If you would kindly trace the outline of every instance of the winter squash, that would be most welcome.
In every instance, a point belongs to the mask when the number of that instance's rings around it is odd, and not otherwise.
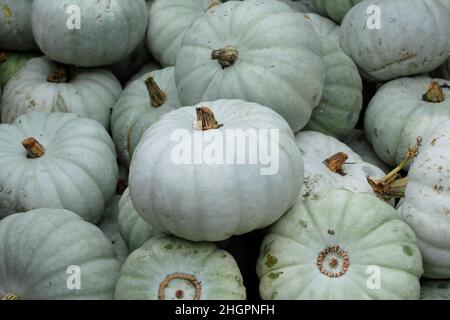
[[[225,251],[218,249],[213,243],[194,243],[172,237],[161,236],[153,238],[132,253],[125,262],[116,285],[114,298],[121,300],[246,300],[246,291],[240,271],[233,257]]]
[[[90,0],[74,0],[70,4],[59,1],[47,0],[35,0],[32,7],[32,28],[34,37],[39,47],[48,57],[57,62],[79,66],[90,67],[109,65],[124,59],[136,48],[145,35],[148,17],[147,6],[145,0],[120,0],[98,1],[94,3]]]
[[[219,99],[239,99],[260,104],[271,108],[282,116],[290,125],[293,131],[297,132],[305,126],[310,118],[312,109],[318,105],[322,95],[325,75],[321,44],[313,28],[299,12],[295,12],[285,4],[278,1],[264,0],[248,0],[242,2],[232,1],[216,6],[194,21],[185,34],[180,52],[177,58],[175,69],[175,77],[181,103],[185,105],[193,105],[203,101],[209,101]]]
[[[323,95],[318,107],[313,110],[311,118],[305,129],[317,131],[342,139],[348,136],[357,123],[361,112],[363,99],[362,94],[363,87],[361,78],[357,67],[354,63],[343,51],[338,44],[339,28],[333,23],[327,19],[314,14],[304,15],[313,25],[322,42],[326,75]]]
[[[301,198],[317,199],[326,194],[328,189],[339,188],[361,193],[374,192],[367,180],[367,177],[382,178],[385,174],[381,169],[365,161],[347,146],[331,136],[327,136],[321,133],[312,131],[298,132],[295,137],[304,161],[304,184],[300,194]]]
[[[28,51],[37,49],[37,46],[34,40],[31,27],[32,0],[2,0],[0,14],[0,48],[7,50]]]
[[[79,117],[73,114],[65,113],[51,113],[34,112],[18,117],[13,124],[0,124],[0,131],[0,177],[0,219],[16,212],[23,212],[39,208],[63,208],[75,212],[88,222],[97,223],[103,214],[106,205],[112,200],[115,191],[118,174],[114,145],[106,130],[96,121]]]
[[[106,210],[98,226],[100,229],[113,245],[116,256],[119,262],[123,263],[128,256],[129,252],[127,246],[121,236],[119,230],[118,220],[119,210],[119,202],[121,198],[121,195],[116,195]]]
[[[418,136],[424,137],[439,124],[450,119],[450,82],[442,79],[433,79],[426,77],[417,77],[415,78],[403,78],[391,81],[380,88],[369,104],[365,117],[365,130],[367,138],[380,158],[386,163],[395,167],[403,158],[409,147],[414,144]]]
[[[344,142],[356,153],[365,161],[374,165],[379,168],[384,172],[389,172],[392,168],[387,165],[379,158],[366,138],[364,131],[362,130],[354,129],[350,134]]]
[[[450,35],[447,31],[450,24],[450,16],[443,6],[436,0],[406,0],[390,1],[376,0],[374,1],[363,1],[353,7],[344,18],[341,27],[340,42],[343,49],[354,61],[368,79],[380,81],[390,80],[399,77],[419,74],[433,70],[445,62],[450,55]],[[420,32],[417,32],[417,20],[421,25]]]
[[[162,231],[193,241],[219,241],[265,227],[276,221],[294,202],[300,191],[303,179],[303,165],[300,152],[294,141],[294,135],[286,122],[271,109],[240,100],[219,100],[212,102],[203,102],[193,107],[184,107],[165,115],[145,133],[135,151],[130,169],[129,183],[132,202],[143,219]]]
[[[435,279],[445,279],[450,278],[450,247],[449,243],[450,235],[450,176],[448,164],[450,160],[450,120],[433,129],[432,134],[423,138],[419,153],[412,163],[408,172],[406,188],[404,190],[404,196],[397,209],[403,220],[411,226],[417,236],[424,261],[425,277]]]
[[[58,209],[39,209],[23,213],[14,214],[0,221],[0,299],[41,300],[73,300],[112,299],[114,286],[120,271],[120,264],[115,256],[113,247],[97,227],[84,221],[78,216],[70,211]]]
[[[416,238],[409,226],[397,218],[395,209],[372,195],[365,193],[355,193],[339,189],[328,192],[321,200],[310,200],[298,201],[270,230],[262,242],[260,256],[257,263],[257,272],[260,279],[259,289],[262,299],[268,300],[283,299],[308,299],[349,300],[372,299],[418,299],[420,294],[419,279],[422,273],[422,257],[416,243]]]
[[[421,300],[450,300],[450,281],[446,280],[433,280],[423,279],[421,285]]]
[[[145,74],[125,88],[119,99],[113,109],[111,125],[113,137],[121,163],[128,166],[135,148],[145,131],[163,115],[181,106],[179,100],[174,78],[174,67],[170,67]]]
[[[207,10],[221,3],[221,0],[154,0],[150,6],[149,17],[149,22],[147,32],[147,44],[153,55],[163,67],[174,66],[177,55],[180,50],[184,34],[193,21],[204,14]]]
[[[29,52],[24,52],[6,51],[4,52],[0,52],[0,88],[4,86],[9,79],[18,71],[22,68],[25,63],[32,58],[39,56],[37,53]]]
[[[140,247],[148,240],[163,233],[150,226],[150,224],[143,220],[135,209],[132,203],[128,187],[124,192],[120,200],[118,207],[119,212],[118,219],[119,231],[129,250],[131,252]]]
[[[315,0],[315,5],[319,13],[320,13],[329,17],[338,23],[341,23],[344,17],[349,10],[355,5],[362,0]]]
[[[96,120],[106,128],[110,125],[111,110],[120,95],[121,85],[110,71],[101,69],[81,69],[72,67],[68,68],[54,63],[46,57],[30,59],[21,70],[12,77],[5,87],[0,103],[1,116],[2,122],[12,123],[18,116],[34,111],[53,112],[70,112],[78,115]]]

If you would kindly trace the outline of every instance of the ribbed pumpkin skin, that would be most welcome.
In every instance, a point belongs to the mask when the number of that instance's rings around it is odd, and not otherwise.
[[[158,60],[163,67],[171,66],[175,65],[177,55],[180,50],[184,34],[193,21],[202,15],[211,7],[222,2],[219,0],[154,0],[150,6],[149,17],[149,23],[147,33],[147,44],[154,57]]]
[[[257,272],[260,279],[259,291],[263,300],[311,300],[410,299],[418,299],[420,294],[419,279],[423,271],[421,254],[416,243],[416,237],[408,225],[398,219],[394,209],[374,196],[362,193],[354,193],[344,190],[333,190],[319,200],[300,201],[290,210],[272,227],[262,243],[260,256],[257,263]],[[345,257],[341,254],[323,254],[322,269],[319,269],[319,258],[325,249],[337,246],[347,254],[349,265],[346,273],[333,278],[323,272],[338,273],[345,270]],[[368,285],[374,283],[375,270],[379,270],[379,289]],[[334,269],[331,264],[333,257],[337,260]]]
[[[450,89],[443,88],[445,99],[442,103],[433,103],[424,101],[422,96],[427,90],[428,85],[431,83],[432,79],[427,77],[417,77],[415,78],[402,78],[389,82],[380,88],[371,101],[367,109],[365,117],[365,130],[367,138],[371,143],[378,156],[386,163],[392,166],[396,166],[404,158],[408,148],[415,145],[417,137],[424,137],[438,125],[450,119]],[[448,81],[441,79],[436,79],[440,85],[450,84]]]
[[[113,247],[97,227],[89,223],[84,222],[80,217],[69,211],[57,209],[41,209],[28,212],[15,214],[0,221],[0,297],[10,293],[16,294],[21,300],[72,300],[76,299],[85,300],[97,299],[101,300],[112,299],[114,286],[120,271],[120,264],[116,258]],[[81,289],[70,289],[67,284],[76,284],[69,278],[75,274],[71,266],[79,266]]]
[[[152,71],[143,75],[137,80],[128,85],[122,93],[113,110],[111,124],[113,137],[121,163],[128,166],[135,148],[139,142],[144,132],[163,115],[181,106],[179,100],[174,78],[174,67],[169,67],[164,69]],[[145,82],[149,77],[153,77],[155,82],[166,95],[167,100],[160,107],[152,107],[150,96],[147,88]]]
[[[404,76],[419,74],[433,70],[442,64],[450,55],[450,34],[447,29],[450,24],[450,16],[447,11],[437,0],[375,0],[360,2],[349,11],[342,23],[340,43],[344,50],[360,68],[364,76],[371,80],[384,81]],[[373,5],[378,6],[381,12],[380,17],[381,29],[368,28],[367,23],[371,16],[367,13],[368,7]],[[417,32],[417,21],[420,21],[420,32]]]
[[[411,165],[408,174],[408,183],[405,191],[405,195],[398,207],[398,211],[403,220],[411,226],[417,236],[420,250],[421,249],[424,261],[425,277],[436,279],[446,279],[450,278],[450,191],[450,173],[447,168],[450,161],[450,120],[433,129],[432,134],[424,138],[418,155]]]
[[[37,49],[37,46],[34,40],[32,32],[31,24],[32,0],[2,0],[0,10],[0,48],[8,50],[28,51]]]
[[[423,279],[421,285],[421,300],[450,300],[450,280],[433,280]]]
[[[70,5],[78,6],[81,10],[81,22],[80,29],[70,29],[66,24],[71,21],[71,15],[66,12],[67,3],[51,0],[35,0],[32,6],[32,23],[34,37],[41,50],[54,61],[78,66],[89,67],[102,66],[112,64],[126,58],[138,45],[145,35],[148,17],[147,6],[145,0],[104,0],[99,1],[85,0],[77,0],[71,1]]]
[[[23,212],[39,208],[62,208],[70,210],[78,214],[84,219],[95,224],[99,221],[107,205],[112,199],[114,195],[118,176],[118,170],[113,142],[104,128],[94,120],[86,119],[67,113],[48,113],[34,112],[17,118],[13,124],[0,124],[0,133],[0,178],[0,218],[18,212]],[[45,152],[41,157],[32,159],[27,158],[25,149],[22,145],[23,139],[34,137],[45,148]]]
[[[323,14],[329,17],[338,23],[341,23],[343,19],[346,14],[353,6],[362,1],[363,0],[315,0],[315,5],[319,13]]]
[[[293,11],[287,5],[277,1],[263,0],[248,0],[243,2],[233,1],[217,6],[195,21],[186,32],[181,49],[176,62],[175,77],[180,99],[183,105],[193,105],[203,101],[212,101],[218,99],[239,99],[260,104],[271,108],[282,116],[290,125],[293,131],[297,132],[305,126],[311,116],[312,109],[317,106],[322,95],[325,73],[320,42],[312,27],[303,17],[301,13]],[[231,46],[237,50],[237,60],[230,66],[223,69],[221,63],[212,59],[212,52],[226,47]]]
[[[9,79],[25,65],[27,61],[39,55],[38,53],[26,52],[6,51],[6,60],[0,63],[0,88],[4,86]]]
[[[118,222],[120,233],[130,251],[131,252],[143,245],[148,240],[154,237],[162,234],[163,233],[155,229],[148,223],[140,217],[132,203],[128,188],[127,188],[120,199],[119,206]]]
[[[110,71],[105,69],[92,69],[68,68],[69,74],[69,79],[67,83],[51,83],[47,81],[47,77],[55,68],[55,64],[46,57],[30,59],[23,68],[11,78],[5,87],[0,103],[1,116],[2,122],[11,123],[19,116],[33,111],[52,112],[70,112],[88,118],[96,120],[106,128],[110,127],[111,110],[118,98],[122,89],[120,83]]]
[[[194,276],[200,282],[201,292],[198,300],[246,300],[246,291],[240,271],[233,257],[225,251],[218,249],[213,243],[194,243],[172,237],[159,236],[150,240],[131,254],[124,264],[119,278],[116,285],[114,298],[121,300],[158,300],[159,286],[167,276],[176,273],[183,273]],[[185,280],[171,280],[168,286],[163,292],[164,300],[193,300],[195,292],[194,287]],[[177,290],[183,290],[183,298],[177,298],[176,294]]]
[[[192,241],[221,241],[230,237],[266,227],[278,219],[295,201],[300,191],[303,180],[303,162],[292,132],[287,123],[271,109],[239,100],[219,100],[212,102],[203,102],[193,107],[180,108],[166,115],[146,132],[135,151],[130,169],[129,183],[131,196],[134,206],[142,218],[158,229]],[[173,140],[172,136],[175,130],[184,129],[187,136],[196,146],[215,135],[227,136],[227,131],[233,133],[240,139],[247,137],[246,129],[266,130],[265,138],[250,139],[245,150],[252,148],[263,148],[267,142],[276,139],[279,151],[278,159],[272,159],[272,164],[278,161],[277,171],[264,175],[261,169],[270,167],[258,161],[251,165],[248,160],[241,164],[223,159],[223,164],[215,162],[209,165],[202,161],[200,164],[194,162],[177,164],[173,155],[180,143]],[[203,131],[203,136],[193,127],[196,117],[196,107],[208,106],[215,115],[218,122],[225,125],[218,129]],[[205,143],[202,147],[190,151],[194,157],[203,157],[207,152],[209,143]],[[232,156],[226,148],[231,148],[230,138],[220,138],[223,143],[223,155]],[[272,130],[277,130],[279,138],[272,136]]]

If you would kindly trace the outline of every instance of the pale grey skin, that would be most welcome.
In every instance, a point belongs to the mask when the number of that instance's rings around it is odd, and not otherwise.
[[[34,40],[31,25],[31,20],[32,0],[2,0],[0,3],[0,48],[8,50],[26,51],[33,50],[37,50],[38,48]]]
[[[450,300],[450,280],[436,280],[422,279],[421,288],[421,300]]]
[[[269,108],[240,100],[218,100],[213,102],[203,102],[195,106],[180,108],[164,116],[145,133],[136,149],[131,163],[129,180],[130,192],[134,206],[142,218],[158,229],[192,241],[221,241],[230,237],[266,227],[280,218],[295,201],[301,189],[303,178],[303,161],[291,130],[286,122],[277,114]],[[272,130],[278,130],[279,138],[273,141],[279,146],[279,156],[272,159],[272,165],[278,164],[278,171],[263,176],[261,169],[269,167],[259,161],[250,165],[248,160],[239,165],[234,161],[210,164],[190,162],[177,162],[173,154],[181,143],[170,136],[180,129],[185,130],[187,137],[197,145],[203,140],[193,126],[196,116],[195,107],[208,106],[215,115],[218,122],[224,125],[218,129],[203,131],[206,140],[220,133],[223,144],[223,155],[228,154],[227,147],[231,147],[230,139],[222,138],[229,132],[235,132],[239,138],[245,138],[247,133],[234,131],[240,129],[267,130],[267,135],[272,135]],[[261,148],[268,143],[262,139],[248,139],[247,148]],[[207,154],[207,149],[209,144],[205,143],[202,150],[197,148],[190,153],[198,157]]]
[[[201,242],[195,243],[168,236],[159,236],[148,241],[141,247],[133,252],[124,263],[115,290],[114,299],[125,300],[157,300],[161,282],[169,275],[176,273],[183,273],[194,276],[201,287],[200,300],[246,300],[246,289],[243,284],[242,275],[235,260],[228,252],[218,249],[213,243]],[[195,293],[194,287],[190,282],[174,278],[162,292],[165,300],[193,300]],[[183,297],[177,298],[175,293],[179,290],[183,290]]]
[[[15,294],[22,300],[109,300],[113,298],[114,287],[119,274],[121,264],[116,258],[112,245],[97,227],[84,221],[78,216],[72,212],[60,209],[39,209],[23,213],[18,213],[0,220],[0,297],[9,293]],[[72,266],[79,266],[81,289],[70,289],[67,284],[76,284],[76,278],[69,278],[75,275],[78,270],[69,268]]]
[[[450,24],[450,16],[447,11],[438,1],[432,0],[367,0],[359,3],[349,11],[342,22],[340,43],[345,52],[349,55],[360,68],[366,78],[378,81],[385,81],[400,77],[432,71],[443,63],[450,55],[450,34],[447,29]],[[368,7],[374,5],[380,7],[381,29],[369,29],[366,24],[371,15],[367,13]]]
[[[63,63],[79,66],[89,67],[109,65],[126,58],[137,46],[144,37],[148,19],[147,6],[145,0],[74,0],[70,1],[52,0],[35,0],[32,6],[32,19],[33,33],[36,41],[42,51],[53,60]],[[81,10],[81,24],[80,29],[68,29],[67,22],[71,16],[66,10],[69,5],[77,5]]]
[[[301,130],[310,119],[312,110],[318,105],[322,95],[325,79],[325,69],[321,43],[311,24],[307,22],[302,14],[293,10],[287,5],[278,1],[268,0],[247,0],[245,1],[231,1],[215,7],[196,20],[185,33],[182,46],[175,65],[175,77],[181,103],[185,105],[193,105],[203,101],[210,101],[218,99],[240,99],[260,104],[269,107],[281,115],[290,125],[294,132]],[[234,46],[238,53],[237,61],[232,65],[223,69],[219,62],[211,59],[211,52],[228,46]]]

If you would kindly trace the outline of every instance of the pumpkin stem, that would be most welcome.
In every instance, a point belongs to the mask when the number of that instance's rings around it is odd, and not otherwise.
[[[213,50],[211,54],[211,59],[213,60],[217,60],[220,64],[222,66],[222,70],[233,65],[236,61],[238,57],[238,51],[232,46],[227,46],[225,47],[217,50]]]
[[[444,101],[445,100],[445,96],[441,86],[439,84],[436,80],[432,80],[427,89],[427,91],[423,96],[423,100],[427,102],[436,103],[440,103]]]
[[[0,296],[0,300],[20,300],[20,297],[17,295],[13,293],[9,293],[7,294],[6,294],[2,296]]]
[[[2,63],[6,61],[7,60],[7,56],[6,52],[0,52],[0,63]]]
[[[346,153],[340,152],[338,153],[323,161],[323,162],[331,172],[337,173],[343,176],[347,175],[346,174],[343,170],[342,168],[344,164],[347,160],[348,159],[348,155]]]
[[[196,120],[194,125],[194,129],[201,131],[206,131],[212,129],[217,129],[223,126],[223,124],[218,124],[217,120],[215,118],[214,114],[211,110],[210,108],[204,106],[202,107],[196,108],[197,119]]]
[[[151,106],[155,108],[157,108],[161,106],[166,102],[167,98],[167,97],[164,91],[163,92],[151,75],[150,77],[145,80],[145,84],[147,88],[150,98]]]
[[[68,80],[67,74],[67,70],[63,67],[59,65],[56,65],[54,69],[48,74],[47,81],[53,83],[66,83]]]
[[[400,198],[404,197],[405,191],[406,186],[408,182],[408,177],[401,178],[400,172],[407,164],[410,160],[414,159],[417,155],[422,142],[422,138],[418,136],[417,141],[415,146],[409,148],[406,156],[396,168],[395,168],[384,177],[380,179],[373,179],[368,176],[367,180],[369,184],[377,195],[381,196],[384,200],[389,200],[393,198]]]
[[[174,273],[169,275],[160,283],[158,293],[158,300],[165,300],[165,296],[164,291],[169,285],[170,281],[177,279],[184,280],[190,283],[194,287],[195,291],[194,295],[193,300],[200,300],[202,287],[200,282],[199,282],[194,275],[183,273]],[[178,299],[184,298],[184,292],[181,290],[177,290],[175,294]]]
[[[34,159],[34,158],[38,158],[44,155],[45,151],[45,149],[35,138],[29,137],[31,138],[27,138],[22,141],[22,144],[26,150],[26,152],[27,158]]]

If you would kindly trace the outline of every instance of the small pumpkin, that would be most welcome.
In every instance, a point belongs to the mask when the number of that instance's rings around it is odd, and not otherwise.
[[[113,247],[97,227],[84,221],[78,216],[70,211],[58,209],[40,209],[22,213],[14,214],[0,221],[0,299],[41,300],[95,300],[113,299],[114,286],[119,275],[120,263],[116,258]]]
[[[450,119],[450,82],[443,79],[433,79],[426,77],[417,77],[413,78],[402,78],[389,82],[380,88],[370,102],[366,112],[364,125],[367,138],[380,158],[386,163],[395,167],[403,158],[409,147],[415,144],[417,137],[424,137],[437,126],[443,122]]]
[[[286,299],[311,300],[410,299],[418,299],[420,295],[420,286],[419,279],[423,271],[421,254],[417,245],[415,236],[410,227],[399,219],[395,209],[372,195],[365,193],[353,193],[346,190],[339,189],[328,192],[321,200],[310,200],[298,201],[270,230],[262,242],[260,256],[257,263],[257,272],[260,279],[259,291],[263,300]]]
[[[25,63],[32,58],[37,57],[39,54],[31,52],[24,52],[8,51],[0,52],[0,88],[4,86],[11,77],[22,68]]]
[[[7,50],[27,51],[32,50],[36,50],[37,46],[34,40],[32,32],[31,24],[32,0],[3,0],[0,4],[0,48]]]
[[[174,67],[169,67],[164,69],[155,71],[145,74],[125,88],[113,109],[111,125],[112,129],[112,134],[121,163],[128,166],[135,148],[145,131],[163,115],[181,106],[179,100],[174,78]]]
[[[300,191],[303,179],[303,162],[292,132],[287,123],[277,114],[269,108],[240,100],[218,100],[213,102],[204,102],[193,107],[184,107],[165,115],[145,133],[135,151],[130,169],[129,183],[132,202],[143,219],[162,231],[193,241],[219,241],[268,226],[278,219],[294,202]],[[278,155],[270,158],[264,158],[254,150],[266,150]],[[235,139],[240,147],[236,149]]]
[[[423,279],[421,285],[421,300],[450,300],[450,280],[433,280]]]
[[[146,1],[142,0],[112,0],[106,1],[76,0],[69,4],[60,1],[46,0],[35,0],[32,7],[32,28],[34,37],[40,49],[51,59],[58,62],[77,66],[90,67],[103,66],[113,64],[127,58],[144,38],[147,25],[148,14]]]
[[[363,0],[315,0],[315,5],[319,13],[328,16],[336,22],[341,23],[344,17],[349,10],[358,3]]]
[[[194,243],[168,236],[160,236],[147,241],[143,246],[136,250],[128,257],[123,266],[116,285],[114,298],[121,300],[246,300],[246,291],[240,271],[233,257],[225,251],[218,249],[213,243]]]
[[[109,128],[112,108],[120,95],[121,85],[110,71],[102,69],[83,69],[71,67],[67,68],[54,63],[46,57],[30,59],[20,71],[10,79],[5,87],[0,103],[1,116],[2,122],[11,123],[19,116],[33,111],[52,112],[71,112],[87,118],[93,119],[102,124],[105,128]]]
[[[332,137],[313,131],[298,132],[295,138],[302,155],[304,162],[304,183],[300,194],[300,198],[318,199],[327,194],[328,189],[340,188],[360,193],[373,193],[372,188],[368,182],[366,177],[380,178],[384,177],[385,173],[377,167],[365,161],[345,144]]]
[[[203,101],[209,101],[219,99],[239,99],[260,104],[271,108],[282,116],[290,125],[293,131],[297,132],[305,126],[310,119],[312,110],[319,104],[322,94],[325,77],[325,72],[320,41],[312,26],[304,19],[302,14],[293,10],[287,5],[278,1],[266,0],[248,0],[246,1],[232,1],[216,6],[194,21],[185,34],[180,52],[177,58],[175,69],[175,77],[181,103],[185,105],[193,105]]]
[[[39,208],[63,208],[73,211],[89,222],[97,223],[103,214],[105,207],[113,198],[118,177],[118,170],[113,142],[104,128],[96,121],[79,117],[73,114],[65,113],[51,113],[34,112],[19,117],[11,124],[0,124],[0,131],[0,177],[0,219],[16,212],[23,212]]]
[[[183,38],[185,32],[194,20],[201,16],[209,9],[221,3],[221,0],[154,0],[150,6],[149,17],[149,21],[147,33],[147,44],[153,55],[163,67],[174,66],[178,52],[180,51]]]
[[[148,240],[163,233],[154,228],[148,223],[142,219],[134,207],[129,192],[128,187],[124,192],[118,204],[118,224],[120,233],[130,252],[134,251],[141,246]]]
[[[450,278],[450,174],[449,170],[450,152],[450,120],[433,129],[431,134],[423,138],[422,143],[417,156],[411,164],[406,180],[407,184],[404,190],[404,196],[397,209],[403,220],[411,226],[417,236],[420,250],[421,249],[424,261],[425,277],[435,279],[445,279]]]
[[[450,55],[450,34],[447,29],[450,24],[450,16],[443,6],[436,0],[401,0],[393,1],[375,0],[373,1],[363,1],[354,6],[346,15],[341,26],[340,43],[345,52],[350,56],[359,67],[365,77],[371,80],[382,81],[391,80],[399,77],[419,74],[432,71],[443,63]],[[416,32],[419,20],[421,25],[420,32]]]

